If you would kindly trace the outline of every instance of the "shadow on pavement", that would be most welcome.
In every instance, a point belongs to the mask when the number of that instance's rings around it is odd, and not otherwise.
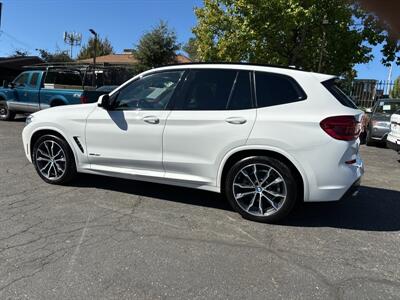
[[[391,190],[369,187],[361,187],[359,194],[355,197],[345,200],[337,202],[319,203],[307,203],[297,206],[290,216],[285,219],[280,225],[302,227],[327,227],[358,230],[373,231],[400,231],[400,191]],[[216,193],[152,183],[90,175],[81,175],[77,181],[70,184],[74,186],[93,187],[101,189],[115,191],[181,203],[232,211],[232,209],[228,203],[223,197]]]
[[[85,174],[80,174],[79,178],[70,183],[71,186],[94,187],[101,189],[114,191],[154,198],[162,200],[177,202],[187,204],[232,211],[232,209],[225,199],[217,193],[167,185],[131,180],[108,177]]]
[[[24,115],[17,115],[14,120],[10,121],[7,122],[25,122],[26,118],[26,116]]]
[[[321,203],[306,203],[298,207],[281,225],[312,227],[327,227],[371,231],[400,231],[400,192],[398,191],[362,186],[358,195],[352,198],[337,202]]]

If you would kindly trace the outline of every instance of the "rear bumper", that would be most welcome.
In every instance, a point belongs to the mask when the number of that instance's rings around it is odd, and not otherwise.
[[[356,196],[358,194],[361,183],[361,177],[355,181],[345,193],[340,200],[346,200]]]

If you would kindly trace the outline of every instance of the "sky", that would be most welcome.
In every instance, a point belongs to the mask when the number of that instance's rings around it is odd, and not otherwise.
[[[0,0],[3,4],[3,10],[0,31],[0,56],[6,56],[12,53],[17,49],[28,50],[33,56],[38,53],[35,49],[39,48],[51,51],[58,49],[66,50],[70,47],[63,42],[63,31],[75,31],[83,34],[83,42],[87,41],[90,36],[88,29],[92,28],[102,37],[108,37],[118,54],[127,48],[133,48],[138,42],[143,33],[150,30],[162,20],[167,21],[169,26],[174,29],[177,34],[179,42],[183,44],[192,36],[191,28],[197,23],[193,8],[203,5],[201,0]],[[380,63],[381,57],[379,45],[373,49],[374,59],[371,63],[356,66],[359,78],[386,80],[388,76],[388,69]],[[392,79],[400,75],[400,67],[394,65]],[[77,53],[78,49],[76,47],[73,52]]]

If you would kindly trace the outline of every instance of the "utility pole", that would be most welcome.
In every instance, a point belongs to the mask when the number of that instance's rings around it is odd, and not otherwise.
[[[1,1],[0,3],[0,29],[1,31],[1,27],[2,13],[2,7],[3,5]]]
[[[389,70],[387,82],[387,94],[389,95],[391,91],[391,83],[392,71],[392,67],[393,63],[391,61],[389,68]]]
[[[328,21],[326,14],[322,22],[322,28],[323,32],[322,37],[322,41],[320,51],[320,55],[318,67],[318,72],[320,73],[322,70],[323,55],[325,51],[326,45],[326,32],[325,28],[329,23],[329,19]]]
[[[96,68],[96,62],[97,48],[97,44],[98,36],[97,32],[92,29],[89,29],[90,33],[94,36],[94,42],[93,65],[93,71],[92,82],[92,86],[96,86],[96,72],[95,74]]]
[[[64,42],[69,45],[70,45],[70,52],[71,60],[73,57],[73,47],[76,46],[80,46],[81,44],[82,38],[82,34],[74,32],[64,32],[63,39],[64,37]]]

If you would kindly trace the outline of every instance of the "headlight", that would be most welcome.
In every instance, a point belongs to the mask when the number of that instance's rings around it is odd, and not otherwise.
[[[26,125],[30,124],[33,120],[34,116],[32,115],[28,115],[30,116],[27,116],[25,123]]]
[[[374,123],[373,121],[373,126],[376,127],[386,128],[390,128],[390,122],[375,121]]]

